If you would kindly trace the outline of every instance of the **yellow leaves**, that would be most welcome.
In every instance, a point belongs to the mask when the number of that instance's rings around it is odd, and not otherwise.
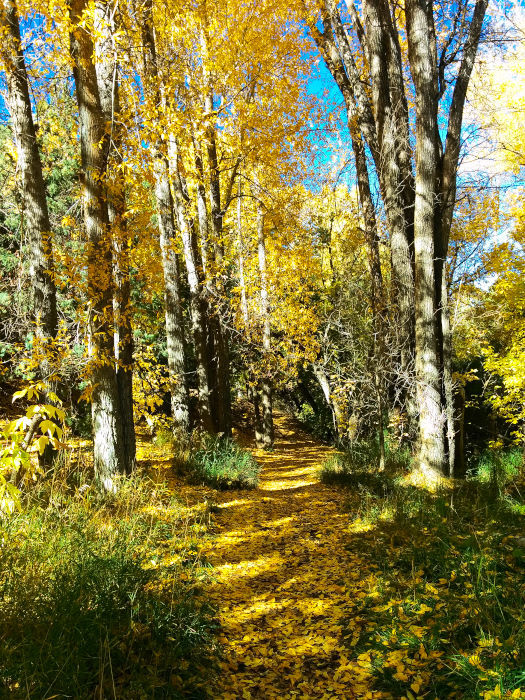
[[[61,226],[69,228],[70,227],[75,227],[76,225],[76,221],[69,215],[65,215],[61,220]]]
[[[350,698],[381,697],[369,691],[373,659],[371,654],[351,651],[360,638],[361,625],[345,614],[356,605],[357,592],[368,596],[374,577],[367,578],[364,563],[352,584],[348,585],[343,564],[348,558],[341,545],[346,539],[347,518],[341,513],[331,490],[318,484],[314,476],[329,449],[316,445],[310,438],[301,437],[301,449],[281,451],[278,445],[273,453],[258,452],[257,456],[264,467],[260,490],[236,498],[226,494],[220,497],[218,521],[222,528],[207,553],[215,569],[217,582],[212,591],[212,601],[218,605],[226,656],[229,662],[221,671],[220,689],[214,695],[224,700],[241,697],[247,689],[253,697]],[[276,429],[292,441],[295,436],[289,420],[277,415]],[[305,503],[299,495],[304,489],[311,495]],[[342,621],[346,624],[347,642],[342,639]],[[283,474],[283,459],[288,466]]]
[[[475,654],[468,656],[468,663],[473,666],[482,670],[484,670],[483,666],[482,666],[480,657],[476,654]]]
[[[489,637],[482,639],[478,642],[478,646],[482,648],[490,648],[494,646],[495,642],[496,641],[492,638]]]
[[[19,399],[26,397],[30,400],[34,398],[38,398],[40,394],[45,388],[45,384],[42,382],[38,382],[28,386],[14,393],[12,397],[13,402]]]
[[[432,608],[425,604],[422,604],[416,612],[416,614],[421,615],[423,615],[427,613],[428,612],[432,612],[433,610]]]
[[[421,678],[417,678],[416,680],[411,683],[410,687],[414,692],[414,693],[418,694],[422,686]]]
[[[525,691],[522,691],[521,688],[517,688],[510,692],[502,696],[501,688],[498,683],[493,690],[486,691],[480,695],[482,695],[483,700],[492,700],[503,697],[508,698],[519,699],[525,697]]]
[[[51,445],[56,449],[63,447],[61,442],[63,435],[62,427],[56,421],[63,422],[65,415],[64,410],[51,404],[33,404],[28,407],[24,415],[6,424],[0,431],[0,515],[12,513],[14,509],[19,507],[19,490],[10,482],[15,478],[19,480],[23,478],[36,479],[37,473],[40,473],[38,462],[33,460],[31,456],[35,452],[42,455],[47,446]],[[15,392],[13,401],[23,398],[36,398],[42,392],[47,392],[44,383],[40,382]],[[52,392],[48,392],[48,396],[57,398]]]
[[[83,401],[87,403],[91,403],[93,395],[93,393],[95,390],[96,386],[92,384],[88,384],[84,389],[80,395],[78,401]]]

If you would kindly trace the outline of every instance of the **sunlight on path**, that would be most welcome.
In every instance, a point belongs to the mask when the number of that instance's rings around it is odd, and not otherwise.
[[[217,533],[207,554],[215,568],[210,597],[219,610],[225,656],[221,669],[220,686],[212,692],[212,697],[227,700],[242,698],[277,700],[288,698],[378,698],[384,695],[369,692],[370,664],[367,658],[355,658],[351,650],[365,630],[365,621],[355,617],[354,606],[373,589],[374,577],[345,547],[348,537],[348,517],[343,508],[344,492],[319,484],[317,477],[318,468],[332,451],[297,429],[290,419],[280,415],[276,422],[278,440],[274,453],[254,452],[262,467],[260,487],[255,491],[229,492],[219,496],[219,512],[216,517]]]

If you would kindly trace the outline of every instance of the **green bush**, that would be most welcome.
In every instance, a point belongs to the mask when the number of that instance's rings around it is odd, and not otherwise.
[[[197,483],[203,483],[219,489],[252,488],[257,487],[260,468],[256,461],[249,451],[242,448],[232,440],[215,436],[206,436],[200,447],[193,452],[189,457],[186,467],[191,479]]]
[[[104,499],[92,489],[71,490],[70,481],[62,486],[45,482],[23,511],[4,523],[0,551],[0,696],[19,698],[75,697],[80,699],[96,697],[157,698],[200,698],[214,651],[213,632],[215,624],[210,610],[199,599],[193,578],[201,565],[195,556],[195,543],[180,540],[194,526],[176,515],[182,508],[168,491],[140,475],[127,482],[121,492]],[[175,563],[171,554],[183,546],[186,550]]]
[[[330,441],[334,439],[334,429],[332,417],[330,412],[324,409],[315,412],[310,404],[302,403],[300,410],[295,413],[296,417],[311,434],[323,441]]]

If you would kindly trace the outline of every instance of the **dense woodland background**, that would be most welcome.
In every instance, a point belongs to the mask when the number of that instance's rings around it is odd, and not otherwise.
[[[507,504],[518,541],[524,510],[520,489],[525,445],[525,334],[524,311],[525,23],[522,6],[484,0],[449,2],[367,0],[339,3],[332,0],[159,2],[155,0],[19,2],[3,0],[0,5],[2,88],[0,139],[0,401],[4,414],[0,446],[0,527],[24,514],[34,524],[33,499],[49,497],[45,483],[63,480],[74,499],[79,487],[130,507],[127,497],[156,501],[137,466],[137,440],[167,445],[179,471],[216,487],[256,486],[258,467],[244,447],[252,434],[258,448],[272,452],[275,440],[274,416],[291,415],[320,442],[340,449],[324,466],[323,479],[387,501],[400,483],[463,494],[451,510],[480,503],[470,490]],[[71,447],[83,439],[83,471],[73,478]],[[509,682],[501,671],[498,693],[519,691],[523,670]],[[12,668],[2,673],[6,689],[23,688]],[[523,580],[510,577],[505,586],[523,591]],[[523,639],[509,667],[523,661]],[[47,697],[42,686],[26,697]],[[142,577],[140,566],[122,576]],[[463,697],[446,688],[439,697]],[[434,515],[440,510],[432,500],[425,505]],[[473,525],[481,510],[463,517]]]

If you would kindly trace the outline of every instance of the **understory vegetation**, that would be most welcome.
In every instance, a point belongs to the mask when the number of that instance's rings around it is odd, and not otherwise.
[[[505,452],[485,451],[473,465],[466,481],[452,484],[433,494],[406,483],[407,470],[394,469],[387,474],[380,474],[361,459],[363,452],[350,452],[329,458],[322,467],[321,478],[327,483],[337,483],[346,486],[351,525],[348,551],[357,551],[374,571],[376,583],[370,593],[362,598],[359,613],[360,632],[357,637],[353,625],[348,639],[355,654],[372,672],[375,688],[397,697],[469,698],[520,697],[525,683],[525,537],[525,475],[522,452],[514,449]]]
[[[255,488],[258,483],[258,476],[260,468],[253,456],[248,450],[242,448],[232,439],[211,436],[207,436],[199,447],[191,453],[187,466],[190,478],[198,483],[201,482],[220,489],[237,488]]]
[[[249,450],[242,447],[233,439],[215,435],[196,433],[189,438],[174,436],[172,432],[165,430],[159,430],[155,438],[155,444],[166,446],[170,451],[172,463],[176,473],[185,478],[189,483],[207,485],[220,490],[251,488],[257,488],[260,467]]]
[[[67,469],[48,475],[25,496],[22,510],[2,523],[0,554],[0,695],[8,698],[96,698],[202,698],[216,650],[214,613],[199,595],[209,569],[199,551],[207,530],[209,514],[204,501],[191,508],[159,479],[138,473],[114,494],[101,496],[89,483],[89,472]]]

